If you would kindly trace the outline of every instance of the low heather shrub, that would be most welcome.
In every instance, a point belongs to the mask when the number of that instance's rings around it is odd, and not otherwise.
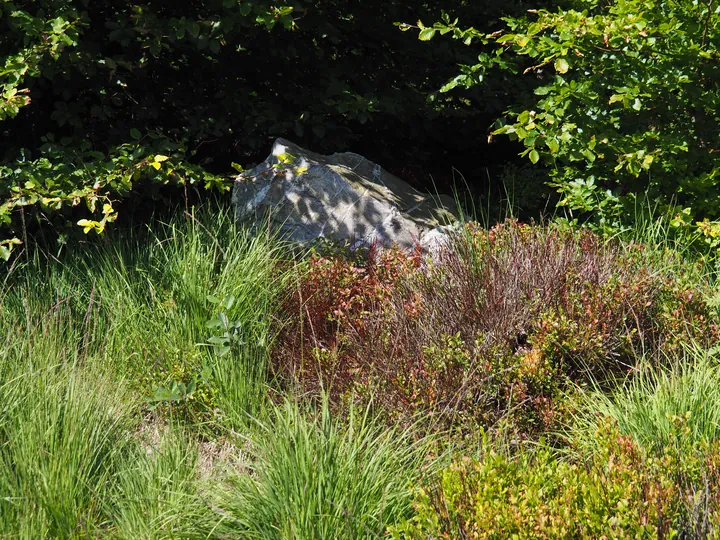
[[[589,231],[566,231],[551,227],[527,226],[510,220],[488,231],[468,224],[433,265],[425,264],[419,254],[390,250],[372,253],[365,259],[311,258],[308,271],[289,295],[283,308],[290,321],[282,328],[273,353],[274,373],[299,384],[303,391],[317,392],[322,386],[329,390],[335,403],[352,394],[374,398],[395,420],[422,412],[425,418],[445,425],[488,424],[507,418],[522,434],[550,428],[566,415],[560,396],[576,382],[591,380],[610,381],[634,368],[639,354],[675,348],[683,339],[696,338],[709,342],[718,337],[718,327],[700,293],[650,264],[643,247],[608,243]]]
[[[586,460],[561,460],[545,448],[533,453],[523,452],[512,458],[488,449],[480,460],[467,458],[446,469],[435,482],[427,483],[416,489],[415,516],[391,529],[393,538],[453,538],[497,539],[513,537],[532,538],[706,538],[719,531],[720,477],[720,447],[710,447],[704,454],[680,460],[672,448],[651,457],[644,454],[630,437],[623,436],[613,423],[604,421],[596,433],[596,451]]]

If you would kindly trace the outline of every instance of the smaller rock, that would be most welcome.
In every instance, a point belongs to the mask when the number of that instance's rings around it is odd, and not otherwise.
[[[426,253],[432,261],[437,262],[441,260],[441,255],[444,250],[449,248],[454,235],[459,231],[459,221],[450,225],[437,227],[424,234],[420,242],[420,245],[424,253]]]

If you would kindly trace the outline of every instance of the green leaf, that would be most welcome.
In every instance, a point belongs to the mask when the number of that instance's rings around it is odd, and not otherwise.
[[[132,138],[136,140],[140,140],[142,138],[142,134],[141,133],[138,129],[134,128],[133,127],[130,131],[130,134]]]
[[[206,327],[210,329],[216,328],[223,327],[223,326],[222,322],[218,319],[214,319],[206,322]]]
[[[418,38],[422,41],[427,41],[431,40],[434,36],[436,32],[436,29],[432,28],[424,28],[424,29],[420,31]]]
[[[539,153],[534,148],[529,154],[529,158],[532,163],[535,164],[539,161]]]
[[[52,29],[54,33],[58,33],[59,34],[63,29],[66,23],[66,22],[62,17],[58,17],[52,21]]]
[[[567,73],[569,69],[569,64],[566,59],[562,58],[560,58],[555,61],[554,66],[557,72],[563,74]]]
[[[470,78],[465,74],[460,74],[453,79],[447,83],[442,87],[441,86],[440,92],[444,93],[449,91],[453,89],[459,85],[469,86],[469,82]]]

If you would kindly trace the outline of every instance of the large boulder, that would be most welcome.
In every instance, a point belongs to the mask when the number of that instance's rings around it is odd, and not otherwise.
[[[306,245],[322,238],[346,242],[355,248],[374,244],[393,245],[409,248],[419,245],[424,248],[424,237],[431,239],[434,247],[438,240],[438,227],[455,221],[455,200],[446,196],[432,196],[421,193],[402,180],[392,175],[376,164],[355,153],[338,153],[326,156],[308,151],[284,139],[276,139],[271,155],[260,165],[239,175],[235,183],[232,200],[235,206],[237,221],[264,227],[270,226],[280,232],[286,239]]]

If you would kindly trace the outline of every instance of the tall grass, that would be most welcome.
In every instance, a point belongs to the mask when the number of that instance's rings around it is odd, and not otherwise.
[[[267,398],[267,387],[265,383],[267,367],[266,350],[260,347],[241,346],[240,349],[227,356],[216,358],[212,364],[212,380],[218,394],[218,405],[222,419],[222,426],[237,431],[248,429],[253,424],[252,420],[265,417],[268,405]]]
[[[272,539],[308,539],[375,538],[383,535],[387,526],[394,523],[410,510],[410,482],[417,477],[423,457],[424,443],[413,442],[409,433],[386,429],[371,419],[368,413],[352,413],[347,423],[332,417],[327,400],[323,400],[315,417],[306,415],[298,404],[288,401],[275,409],[270,421],[263,423],[252,443],[258,456],[252,475],[242,474],[235,477],[223,493],[219,504],[225,517],[222,532],[233,537]]]
[[[207,537],[208,532],[204,526],[212,521],[210,510],[199,495],[198,466],[198,446],[179,428],[166,428],[160,435],[159,441],[139,449],[126,460],[117,476],[116,487],[112,499],[108,501],[107,508],[116,532],[121,538],[170,538],[174,537],[195,538]]]
[[[253,235],[236,227],[230,209],[205,209],[181,215],[167,223],[158,223],[143,233],[133,232],[120,234],[65,254],[60,260],[39,251],[29,262],[18,264],[0,292],[0,324],[8,329],[42,324],[53,310],[63,309],[66,332],[57,332],[58,346],[78,351],[79,358],[91,356],[104,370],[126,377],[140,393],[149,394],[155,386],[199,378],[204,365],[209,367],[221,393],[227,390],[230,394],[218,398],[226,403],[236,403],[240,391],[247,392],[246,401],[257,399],[265,382],[264,351],[271,340],[270,327],[275,301],[287,273],[276,263],[283,256],[283,245],[271,238]],[[210,348],[200,346],[213,333],[206,326],[207,321],[217,315],[207,297],[234,296],[235,302],[227,313],[228,319],[242,323],[244,340],[252,350],[251,369],[240,370],[237,364],[217,359]],[[247,403],[240,408],[257,413]]]
[[[3,336],[8,347],[0,354],[0,491],[0,535],[28,537],[68,537],[93,533],[103,520],[102,507],[104,500],[109,496],[113,478],[127,448],[127,434],[136,420],[134,412],[135,400],[128,393],[124,385],[80,365],[78,352],[56,347],[57,336],[35,332],[31,329],[15,340],[24,341],[26,346],[17,345],[9,335]]]
[[[184,378],[201,381],[212,388],[198,389],[211,397],[207,403],[193,402],[209,409],[205,417],[224,427],[247,426],[247,416],[260,414],[266,394],[265,358],[274,303],[285,273],[276,265],[283,247],[272,239],[256,237],[236,228],[230,209],[207,209],[155,225],[144,233],[121,233],[66,253],[59,259],[42,251],[19,263],[0,282],[0,479],[0,536],[33,538],[113,535],[132,539],[199,535],[195,522],[212,524],[212,514],[198,499],[197,451],[192,440],[198,426],[187,426],[187,435],[175,429],[155,445],[140,444],[137,437],[153,387]],[[242,323],[243,338],[251,353],[219,359],[211,348],[201,346],[212,333],[205,321],[217,315],[208,295],[236,297],[227,317]],[[167,404],[172,408],[193,406],[191,401]]]
[[[623,433],[631,436],[642,446],[657,453],[672,447],[681,454],[695,452],[720,439],[720,368],[716,352],[688,346],[681,357],[658,367],[658,362],[648,363],[640,372],[629,377],[626,383],[610,394],[598,391],[592,394],[584,405],[586,416],[581,424],[591,431],[598,417],[610,418],[616,422]]]
[[[685,217],[680,208],[671,205],[667,207],[661,207],[647,195],[636,199],[631,218],[632,226],[617,226],[611,229],[607,236],[611,242],[645,260],[646,264],[656,273],[709,292],[712,284],[717,282],[717,253],[705,240],[698,227],[683,224]]]

